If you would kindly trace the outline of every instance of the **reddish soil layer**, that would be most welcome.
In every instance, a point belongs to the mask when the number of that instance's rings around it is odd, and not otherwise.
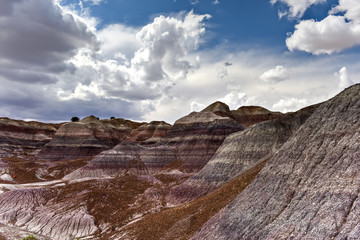
[[[15,156],[8,158],[3,158],[2,161],[6,163],[9,167],[9,174],[14,178],[14,182],[21,184],[39,182],[47,180],[52,180],[61,179],[65,175],[87,164],[92,158],[84,158],[80,159],[63,161],[59,161],[53,164],[49,164],[42,161],[36,160],[34,156],[29,154],[25,153],[25,155],[19,156]],[[47,174],[45,174],[41,177],[44,179],[39,179],[36,173],[40,169],[46,169]],[[0,182],[5,182],[3,181],[0,180]]]
[[[220,210],[228,204],[250,184],[266,163],[262,162],[254,167],[228,182],[228,183],[218,189],[203,197],[183,205],[174,208],[166,209],[160,212],[146,216],[141,220],[126,227],[123,231],[130,234],[130,239],[158,240],[159,239],[188,239],[208,220]],[[112,234],[108,236],[105,236],[101,239],[111,239]]]

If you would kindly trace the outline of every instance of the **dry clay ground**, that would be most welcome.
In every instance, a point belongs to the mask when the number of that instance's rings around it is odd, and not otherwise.
[[[46,204],[57,204],[66,205],[68,210],[85,207],[90,215],[94,216],[96,225],[100,230],[89,238],[91,239],[188,239],[209,219],[221,209],[231,202],[255,177],[265,164],[264,162],[245,172],[209,194],[193,201],[174,207],[168,207],[165,198],[171,188],[185,181],[190,175],[175,175],[169,174],[175,169],[181,169],[181,163],[175,162],[160,174],[153,176],[137,176],[130,173],[126,173],[112,178],[65,182],[65,184],[51,184],[39,187],[48,188],[51,192]],[[72,161],[58,162],[49,166],[35,160],[34,156],[29,153],[19,157],[12,157],[3,159],[9,166],[10,174],[16,176],[15,181],[20,187],[23,183],[32,183],[36,182],[53,180],[61,178],[66,174],[86,164],[91,159],[81,159]],[[40,168],[43,175],[43,180],[37,178]]]

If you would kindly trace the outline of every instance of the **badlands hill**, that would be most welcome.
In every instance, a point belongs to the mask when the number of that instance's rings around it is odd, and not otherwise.
[[[0,239],[21,239],[32,234],[39,239],[237,239],[360,239],[360,202],[359,197],[360,175],[360,85],[354,85],[326,102],[285,114],[270,111],[259,106],[243,106],[231,111],[225,103],[215,102],[200,112],[194,112],[178,120],[172,125],[162,122],[140,123],[122,119],[100,120],[93,115],[78,122],[51,124],[13,120],[5,118],[0,118]]]

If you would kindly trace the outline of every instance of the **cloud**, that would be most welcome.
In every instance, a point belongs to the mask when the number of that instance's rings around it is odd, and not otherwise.
[[[199,103],[196,102],[196,101],[192,101],[194,102],[191,102],[190,106],[191,108],[191,112],[195,111],[198,112],[204,109],[205,107],[206,109],[206,105]]]
[[[224,97],[218,100],[228,105],[230,109],[236,109],[240,107],[241,106],[246,105],[247,101],[247,94],[245,93],[232,91],[232,92],[229,93]]]
[[[263,73],[260,77],[261,80],[268,83],[275,83],[283,81],[287,79],[288,77],[287,71],[285,67],[280,65],[278,66],[277,66],[273,69],[271,69]]]
[[[90,49],[96,50],[98,46],[98,42],[95,35],[80,18],[76,17],[70,13],[64,11],[61,6],[52,1],[44,0],[19,0],[17,1],[1,1],[0,6],[0,27],[2,30],[0,37],[0,70],[0,77],[13,81],[26,82],[31,82],[52,83],[57,80],[55,75],[71,66],[67,66],[66,60],[75,55],[80,47],[86,47]]]
[[[0,102],[2,103],[0,107],[0,115],[18,119],[35,119],[48,122],[61,121],[69,121],[72,116],[84,117],[93,114],[97,116],[109,118],[111,116],[121,117],[133,119],[142,119],[143,114],[150,110],[150,108],[144,108],[140,105],[129,101],[110,99],[106,99],[94,97],[86,100],[78,99],[73,99],[61,101],[56,97],[56,90],[51,87],[51,85],[40,87],[36,84],[27,84],[25,87],[23,83],[15,82],[3,82],[3,83],[0,89]]]
[[[124,24],[112,24],[107,26],[106,26],[97,33],[98,38],[101,42],[100,53],[102,57],[109,59],[115,59],[127,61],[134,57],[134,53],[141,48],[141,41],[135,36],[140,29],[135,28],[123,25]]]
[[[358,1],[354,0],[340,0],[339,3],[339,5],[335,6],[330,12],[330,14],[336,14],[340,12],[345,12],[344,16],[349,20],[350,20],[358,24],[360,23],[360,6]]]
[[[4,76],[0,78],[5,86],[11,86],[18,91],[12,94],[17,99],[12,99],[11,95],[7,95],[5,90],[3,97],[3,106],[0,111],[5,114],[11,111],[20,111],[20,107],[13,107],[15,102],[20,106],[21,102],[34,103],[27,111],[22,111],[24,118],[39,119],[40,114],[38,108],[52,115],[46,118],[53,120],[60,116],[60,111],[75,113],[72,109],[79,109],[79,115],[87,113],[92,114],[99,113],[107,115],[116,101],[122,106],[123,117],[128,117],[142,120],[149,111],[154,111],[154,103],[164,97],[170,101],[173,97],[167,97],[172,88],[180,82],[185,80],[189,72],[199,67],[199,61],[197,55],[191,55],[198,47],[201,42],[201,37],[205,32],[203,21],[210,15],[196,15],[192,11],[186,14],[182,13],[171,17],[159,16],[151,23],[139,29],[119,24],[108,25],[96,32],[91,32],[94,27],[94,19],[85,19],[77,15],[74,19],[79,18],[93,35],[92,36],[95,40],[95,48],[91,44],[78,46],[74,46],[74,53],[64,56],[58,64],[57,75],[40,68],[35,71],[31,68],[22,70],[18,70],[11,75],[6,71],[1,71]],[[8,79],[17,76],[17,82],[24,81],[42,84],[37,86],[26,86],[26,95],[20,90],[25,88],[17,84],[12,84]],[[71,10],[59,7],[63,14]],[[51,107],[58,105],[62,105],[55,111]],[[49,83],[46,88],[42,87],[44,83]],[[94,107],[92,112],[90,106]],[[117,111],[114,107],[113,113]]]
[[[211,3],[215,5],[220,4],[220,1],[219,0],[215,0]]]
[[[287,98],[289,99],[280,99],[277,103],[273,104],[272,108],[277,111],[280,111],[285,113],[291,111],[295,111],[300,109],[309,105],[309,102],[305,99],[291,98]]]
[[[270,0],[271,4],[276,4],[274,3],[280,2],[287,5],[289,8],[289,10],[287,11],[279,11],[279,17],[281,18],[286,15],[288,15],[291,17],[297,18],[301,18],[305,12],[311,5],[315,5],[317,4],[326,2],[326,0]]]
[[[328,17],[318,22],[314,20],[304,20],[295,26],[295,32],[286,40],[286,44],[290,51],[299,50],[315,54],[315,55],[324,54],[331,54],[335,52],[339,52],[343,50],[354,46],[360,44],[360,25],[352,21],[348,21],[344,16],[329,15]]]
[[[286,45],[290,51],[299,50],[317,55],[322,54],[330,54],[343,51],[344,50],[360,44],[360,6],[357,0],[340,0],[338,5],[332,8],[327,17],[320,21],[316,21],[312,19],[300,21],[295,27],[295,31],[286,40]]]
[[[343,67],[335,74],[339,76],[339,85],[338,85],[341,90],[342,90],[354,84],[354,83],[350,78],[348,74],[347,68],[345,67]]]
[[[89,2],[94,5],[98,5],[102,2],[104,2],[104,0],[82,0],[85,2]]]
[[[45,121],[68,120],[73,116],[83,117],[92,114],[101,117],[115,116],[139,120],[164,120],[172,122],[194,110],[199,110],[218,100],[222,100],[235,109],[241,105],[260,105],[270,109],[274,106],[284,109],[296,108],[304,98],[309,104],[325,100],[329,97],[329,92],[338,93],[339,76],[333,74],[339,70],[339,65],[353,69],[351,77],[355,80],[360,74],[356,69],[360,69],[356,56],[344,62],[336,57],[299,59],[290,54],[283,55],[268,49],[244,50],[229,42],[205,49],[199,49],[205,30],[205,21],[210,15],[199,15],[192,12],[160,16],[145,26],[137,28],[118,23],[104,26],[100,29],[96,25],[99,21],[90,16],[91,12],[82,7],[64,6],[59,5],[57,0],[30,0],[2,0],[0,4],[0,23],[3,31],[0,35],[0,115],[15,118],[37,119]],[[259,76],[270,70],[274,70],[266,79],[279,82],[271,85],[259,80]],[[286,71],[293,74],[285,81],[280,81],[284,76],[278,72],[286,61]],[[344,14],[356,15],[356,11],[352,13],[348,12]],[[292,98],[297,99],[290,104]]]
[[[199,4],[199,0],[190,0],[190,4],[192,5],[196,5]]]
[[[202,21],[211,16],[207,15],[196,15],[191,11],[182,19],[171,17],[167,17],[161,16],[154,19],[154,22],[142,28],[137,37],[142,43],[144,47],[137,51],[131,62],[133,66],[138,72],[143,73],[139,78],[151,81],[157,81],[166,78],[171,80],[175,80],[178,78],[183,78],[191,67],[191,63],[183,58],[190,52],[197,49],[200,41],[200,37],[205,31]]]
[[[185,79],[190,69],[196,66],[191,62],[196,62],[196,58],[190,59],[187,57],[189,52],[196,50],[200,42],[200,37],[205,31],[203,20],[210,17],[209,15],[196,15],[192,11],[187,14],[174,17],[159,16],[151,23],[143,27],[135,35],[135,29],[127,27],[117,24],[108,26],[104,29],[100,31],[99,36],[102,42],[99,53],[94,57],[89,51],[82,51],[70,61],[76,68],[75,77],[79,76],[89,78],[87,82],[78,78],[78,84],[72,88],[63,89],[59,92],[62,99],[88,99],[87,95],[95,95],[99,97],[117,99],[138,101],[147,100],[154,100],[165,94],[179,81]],[[112,36],[124,36],[124,39],[117,41],[112,40]],[[130,49],[137,49],[134,53]]]

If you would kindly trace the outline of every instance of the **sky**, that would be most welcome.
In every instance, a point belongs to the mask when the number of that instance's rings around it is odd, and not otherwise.
[[[246,105],[258,105],[274,111],[288,112],[329,99],[347,87],[360,81],[360,4],[357,0],[146,0],[0,0],[0,117],[49,122],[69,121],[74,115],[81,118],[92,115],[105,119],[113,117],[144,121],[163,120],[171,123],[193,111],[199,111],[215,101],[222,101],[234,109]]]

